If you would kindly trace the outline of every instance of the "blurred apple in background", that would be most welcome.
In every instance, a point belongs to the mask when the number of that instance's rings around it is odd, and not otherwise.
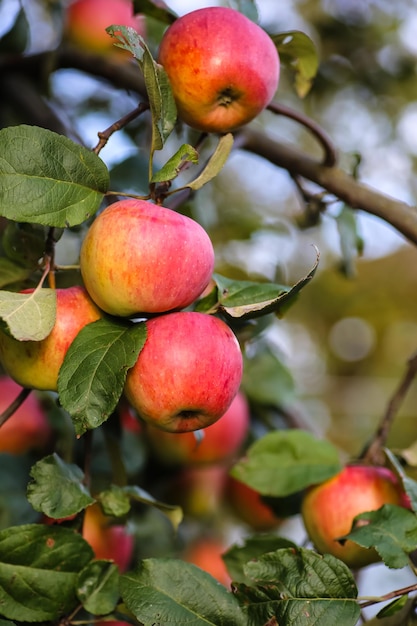
[[[225,322],[218,318],[204,313],[190,312],[175,312],[153,318],[146,322],[147,336],[144,346],[135,365],[128,371],[124,390],[127,398],[143,420],[159,428],[172,432],[186,432],[208,427],[222,417],[227,411],[239,389],[243,370],[243,360],[239,344],[233,332]]]
[[[192,11],[177,19],[167,30],[161,40],[158,59],[167,73],[178,109],[179,117],[193,128],[206,132],[228,132],[251,121],[270,103],[278,87],[280,64],[278,53],[272,40],[262,28],[236,10],[223,7],[209,7]]]
[[[97,559],[104,559],[113,560],[122,572],[127,570],[131,562],[134,549],[134,538],[127,530],[125,525],[118,524],[112,525],[112,519],[103,514],[100,504],[93,504],[85,510],[82,532],[83,537],[91,546]]]
[[[149,424],[147,425],[146,432],[152,450],[160,462],[165,464],[182,465],[211,464],[233,459],[239,454],[249,432],[250,416],[248,403],[243,392],[239,391],[235,397],[224,415],[217,422],[197,432],[175,433],[166,432]]]
[[[208,573],[228,588],[231,582],[231,578],[221,556],[227,549],[222,540],[216,537],[201,537],[190,543],[185,550],[182,555],[183,560],[192,563]]]
[[[238,518],[247,524],[253,529],[259,531],[264,531],[274,529],[283,522],[263,500],[260,494],[249,486],[229,475],[226,491],[227,502],[230,504],[234,512]]]
[[[32,391],[17,410],[0,428],[0,452],[6,452],[12,454],[22,454],[34,449],[42,448],[50,441],[52,433],[51,427],[45,412],[38,397]],[[22,387],[9,377],[0,375],[0,413],[4,412],[18,396],[22,389]]]
[[[227,479],[228,467],[223,465],[213,465],[194,467],[187,467],[180,470],[167,485],[167,492],[162,498],[173,504],[181,506],[185,515],[198,519],[214,517],[218,515],[223,502]]]
[[[336,540],[349,533],[355,516],[364,512],[377,510],[385,504],[394,504],[410,508],[409,501],[396,475],[386,467],[361,465],[348,465],[338,474],[330,479],[307,490],[302,503],[302,515],[307,533],[317,549],[322,554],[329,553],[345,562],[350,567],[354,569],[382,560],[374,549],[367,549],[349,540],[343,545]]]
[[[141,35],[145,37],[145,20],[143,15],[134,15],[134,9],[132,0],[76,0],[71,2],[66,11],[64,29],[64,34],[67,39],[84,51],[112,56],[113,59],[124,60],[133,59],[132,55],[113,44],[117,41],[106,32],[107,26],[118,25],[132,27]]]

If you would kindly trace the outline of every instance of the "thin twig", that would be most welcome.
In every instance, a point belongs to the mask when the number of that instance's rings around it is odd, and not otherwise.
[[[382,596],[369,599],[369,600],[362,602],[358,599],[361,609],[383,602],[394,599],[394,598],[406,595],[414,591],[417,591],[417,583],[409,586],[401,589],[390,592]]]
[[[17,411],[29,395],[33,389],[26,388],[22,388],[15,400],[0,414],[0,427]]]
[[[365,462],[383,464],[385,456],[383,450],[388,436],[394,420],[403,401],[407,393],[417,374],[417,352],[408,361],[406,371],[397,388],[391,398],[378,428],[372,440],[363,453],[362,458]]]
[[[105,130],[97,133],[99,140],[93,151],[97,156],[107,143],[110,137],[116,132],[124,128],[128,124],[150,108],[149,103],[145,102],[141,102],[136,108],[115,122],[109,127]]]

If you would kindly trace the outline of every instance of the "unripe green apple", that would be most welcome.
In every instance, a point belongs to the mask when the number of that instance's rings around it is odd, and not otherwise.
[[[198,297],[210,281],[214,265],[214,253],[211,241],[205,230],[195,221],[172,210],[141,200],[130,199],[118,201],[100,213],[89,229],[81,247],[80,260],[81,271],[85,286],[93,300],[106,312],[118,316],[132,316],[139,313],[160,313],[187,307]]]
[[[113,560],[121,572],[125,571],[129,566],[132,559],[134,548],[134,537],[130,534],[125,526],[120,524],[116,525],[110,524],[111,518],[104,515],[99,504],[94,503],[85,510],[82,531],[82,536],[91,546],[97,559],[106,559]]]
[[[308,489],[303,499],[302,506],[302,515],[307,533],[318,551],[324,554],[329,553],[343,561],[351,568],[356,569],[380,560],[378,553],[373,549],[367,549],[349,540],[343,545],[336,540],[349,533],[355,516],[364,512],[377,510],[386,504],[392,504],[409,507],[409,501],[398,480],[394,473],[387,468],[378,466],[354,465],[348,465],[340,473],[323,483]]]
[[[264,30],[241,13],[231,8],[209,7],[190,12],[179,18],[167,29],[161,41],[158,58],[168,75],[180,118],[192,127],[205,132],[217,132],[224,133],[235,129],[251,121],[270,103],[278,87],[280,64],[278,53],[272,40]]]
[[[225,322],[211,315],[194,312],[176,312],[153,318],[146,322],[147,338],[136,363],[127,373],[125,388],[126,397],[144,420],[164,430],[180,433],[205,428],[215,422],[225,414],[239,389],[243,369],[242,356],[238,342],[233,332]]]
[[[43,447],[50,441],[52,430],[45,412],[37,396],[32,392],[15,412],[0,428],[0,452],[5,452],[11,454],[22,454],[34,449]],[[17,397],[22,389],[16,382],[7,376],[0,376],[0,413],[6,410]]]
[[[19,341],[4,332],[0,332],[0,360],[7,374],[23,387],[56,391],[59,370],[70,345],[80,330],[89,323],[98,320],[103,314],[92,301],[83,287],[74,286],[56,290],[57,301],[56,320],[51,332],[46,338],[40,341]]]
[[[262,499],[260,493],[244,483],[229,475],[226,491],[227,500],[230,504],[236,516],[255,530],[260,531],[266,531],[275,528],[281,524],[282,520],[276,516],[273,510]]]
[[[243,393],[238,391],[224,415],[213,424],[201,430],[198,437],[194,432],[174,433],[161,431],[161,429],[148,424],[146,432],[153,452],[162,463],[182,465],[211,464],[233,459],[239,452],[248,433],[250,418],[248,403]]]
[[[64,31],[66,38],[81,49],[86,51],[110,56],[117,60],[125,60],[134,58],[123,50],[114,45],[115,41],[106,31],[107,26],[120,25],[134,28],[139,34],[144,35],[145,25],[143,16],[134,16],[133,2],[129,0],[75,0],[67,7],[65,18]]]

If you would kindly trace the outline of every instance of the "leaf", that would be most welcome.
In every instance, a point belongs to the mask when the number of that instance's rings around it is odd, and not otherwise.
[[[83,434],[86,430],[96,428],[106,420],[115,408],[122,392],[126,376],[127,370],[134,365],[146,339],[146,327],[144,323],[130,324],[113,321],[109,319],[101,319],[87,325],[80,331],[68,350],[60,370],[58,380],[58,390],[61,404],[72,416],[77,435]]]
[[[260,438],[248,448],[246,456],[233,466],[231,473],[234,477],[250,486],[264,496],[282,497],[297,492],[313,484],[319,483],[337,474],[342,469],[337,450],[329,441],[315,439],[310,433],[295,429],[286,431],[277,431],[269,433]]]
[[[317,269],[319,261],[319,253],[316,248],[316,260],[313,266],[306,276],[301,279],[291,288],[270,283],[258,283],[250,281],[235,281],[216,274],[213,277],[220,291],[219,302],[222,311],[232,318],[237,318],[241,320],[252,319],[272,313],[280,314],[285,306],[286,309],[292,304],[299,293],[312,279]]]
[[[112,485],[108,490],[103,491],[95,497],[99,501],[105,515],[119,517],[127,514],[130,509],[130,499],[124,488],[116,485]]]
[[[187,187],[195,191],[201,188],[218,174],[225,164],[233,146],[233,133],[228,133],[221,136],[214,152],[207,163],[204,169],[196,179],[186,184]]]
[[[346,565],[331,555],[322,556],[310,550],[290,548],[277,550],[247,563],[244,569],[245,575],[253,581],[252,587],[237,583],[237,596],[247,607],[250,626],[258,626],[275,617],[277,624],[296,626],[305,626],[310,623],[316,626],[333,626],[338,623],[347,626],[355,626],[361,612],[357,602],[357,589],[352,573]]]
[[[227,567],[227,570],[234,582],[244,582],[249,585],[250,579],[246,578],[244,571],[244,567],[250,560],[259,558],[264,554],[268,552],[273,552],[279,549],[293,547],[297,547],[294,543],[287,539],[275,535],[263,534],[257,534],[257,535],[247,538],[243,544],[238,546],[233,546],[224,553],[222,557]]]
[[[394,600],[380,610],[377,615],[378,620],[385,618],[393,617],[397,620],[400,618],[404,620],[404,610],[407,615],[410,611],[410,605],[413,606],[415,601],[409,599],[407,593]],[[396,621],[400,626],[404,626],[404,621]]]
[[[356,257],[362,253],[364,244],[363,240],[358,231],[357,213],[345,204],[336,217],[336,222],[339,233],[342,256],[342,267],[344,274],[348,277],[353,277],[355,274],[355,266],[354,264]]]
[[[33,480],[27,487],[27,496],[34,509],[54,519],[65,518],[76,514],[94,502],[87,488],[83,483],[84,473],[77,465],[65,463],[55,452],[37,462],[32,468],[30,474]]]
[[[173,526],[174,530],[177,530],[183,518],[183,514],[182,510],[179,506],[167,504],[157,500],[144,490],[137,486],[128,486],[123,488],[124,492],[132,499],[141,503],[153,506],[163,513],[170,521]]]
[[[86,541],[74,531],[60,527],[34,524],[12,527],[0,532],[0,603],[2,617],[30,622],[55,620],[74,609],[77,603],[75,589],[78,574],[93,557],[93,551]]]
[[[311,88],[313,80],[316,75],[319,66],[319,62],[316,48],[312,40],[304,33],[300,31],[288,31],[271,36],[276,46],[282,62],[288,65],[291,69],[295,71],[295,88],[298,95],[301,98],[305,97]]]
[[[228,5],[232,8],[236,10],[245,15],[254,22],[258,23],[259,19],[258,10],[256,4],[253,0],[228,0]]]
[[[25,268],[4,257],[0,257],[0,289],[10,284],[22,281],[28,278],[32,272],[32,269]]]
[[[4,291],[0,291],[0,317],[6,323],[9,333],[16,339],[20,341],[40,341],[46,338],[50,333],[55,323],[56,311],[56,293],[54,289],[38,288],[30,293],[19,293]]]
[[[176,13],[173,12],[171,8],[169,8],[163,0],[157,0],[154,2],[151,0],[133,0],[134,13],[141,13],[147,15],[164,23],[169,24],[173,23],[177,17]]]
[[[120,596],[119,587],[119,571],[117,565],[111,562],[102,560],[94,560],[88,564],[80,573],[78,577],[76,593],[85,610],[95,615],[105,615],[114,610],[117,605]]]
[[[264,405],[269,404],[279,407],[288,404],[294,400],[296,393],[294,380],[290,371],[267,346],[262,350],[250,357],[244,357],[243,379],[242,383],[246,393],[251,399]]]
[[[158,172],[153,175],[150,181],[152,183],[170,181],[177,177],[180,172],[183,165],[189,162],[197,164],[199,156],[197,150],[192,146],[188,144],[183,144],[177,151],[165,164]]]
[[[387,566],[391,568],[401,568],[410,564],[408,556],[417,546],[417,519],[414,513],[400,506],[387,504],[376,511],[365,512],[355,517],[352,526],[353,530],[342,539],[351,539],[364,548],[375,548]]]
[[[391,450],[384,448],[385,453],[394,470],[401,480],[405,491],[410,500],[411,506],[414,512],[417,513],[417,482],[410,477],[405,473],[403,468],[401,464]]]
[[[186,624],[190,626],[246,626],[246,619],[235,597],[223,586],[208,574],[192,564],[176,559],[161,558],[143,560],[136,572],[122,575],[120,584],[123,601],[139,622],[147,626],[154,624],[164,624],[164,626]]]
[[[33,126],[22,125],[0,129],[0,215],[14,221],[40,224],[58,227],[74,226],[83,222],[95,213],[108,189],[109,179],[108,171],[105,165],[97,155],[67,138],[49,130]]]

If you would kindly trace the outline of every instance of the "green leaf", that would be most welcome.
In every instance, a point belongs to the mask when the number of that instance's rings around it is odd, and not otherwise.
[[[41,225],[15,222],[9,221],[4,230],[2,240],[2,247],[6,256],[11,260],[25,267],[33,269],[37,269],[39,265],[39,260],[43,257],[46,243],[48,227]]]
[[[235,597],[212,577],[195,566],[177,559],[144,559],[136,572],[123,575],[120,582],[122,598],[137,620],[147,626],[157,623],[165,626],[185,624],[192,626],[246,626],[246,619]]]
[[[129,495],[125,492],[125,488],[116,485],[112,485],[108,490],[103,491],[96,496],[96,498],[100,503],[104,513],[109,516],[120,517],[127,514],[131,508]]]
[[[9,528],[0,532],[0,603],[2,617],[30,622],[55,620],[74,609],[77,603],[75,592],[78,574],[93,557],[93,551],[86,541],[76,532],[60,527],[33,524]]]
[[[245,15],[254,22],[258,24],[259,18],[258,12],[256,4],[253,0],[228,0],[228,5],[232,8],[236,10]]]
[[[275,535],[263,534],[257,534],[257,535],[247,538],[243,544],[238,546],[233,546],[224,553],[222,557],[227,567],[228,572],[234,582],[244,582],[249,585],[250,581],[244,574],[244,566],[253,559],[257,559],[267,552],[273,552],[279,549],[292,547],[296,548],[295,544],[289,540]]]
[[[214,152],[207,163],[204,169],[196,179],[186,184],[186,187],[190,188],[195,191],[202,187],[211,180],[217,176],[225,164],[232,149],[234,140],[232,132],[221,136]]]
[[[111,562],[102,560],[94,560],[88,564],[80,573],[78,577],[76,593],[85,610],[95,615],[106,615],[114,610],[118,602],[120,596],[119,587],[119,571],[117,565]]]
[[[133,500],[152,506],[162,512],[169,520],[173,526],[174,530],[178,530],[179,525],[182,521],[183,517],[183,513],[181,507],[174,505],[167,504],[157,500],[144,490],[137,486],[132,485],[123,488],[124,492]]]
[[[355,517],[352,526],[353,530],[342,539],[351,539],[364,548],[375,548],[387,566],[391,568],[401,568],[409,565],[408,554],[415,550],[417,543],[417,516],[409,510],[399,506],[387,504],[376,511],[365,512]]]
[[[58,380],[58,390],[61,404],[72,416],[77,435],[83,434],[86,430],[96,428],[106,420],[115,408],[123,390],[127,370],[134,365],[146,339],[146,327],[144,323],[132,324],[118,322],[108,319],[101,319],[87,325],[80,331],[68,350],[60,370]]]
[[[293,430],[272,432],[265,435],[250,446],[244,458],[234,465],[231,471],[232,476],[245,483],[265,496],[282,497],[299,491],[313,484],[319,483],[337,474],[342,469],[337,450],[329,441],[316,439],[310,434],[301,430]]]
[[[355,626],[361,613],[357,601],[357,589],[352,573],[346,565],[331,555],[322,556],[312,551],[300,548],[289,548],[266,554],[255,560],[248,562],[244,569],[245,575],[253,581],[252,587],[237,583],[237,597],[247,608],[250,626],[259,626],[275,618],[277,624],[287,624],[293,626],[305,626],[310,623],[316,626],[333,626],[338,623],[347,626]]]
[[[279,407],[281,407],[293,401],[296,395],[294,380],[290,371],[278,358],[276,354],[267,347],[260,351],[249,358],[245,356],[244,360],[243,379],[242,383],[246,394],[253,400],[263,405],[270,404]]]
[[[8,259],[4,257],[0,257],[0,288],[4,287],[11,284],[22,281],[29,277],[32,272],[32,270],[21,266]]]
[[[404,614],[400,616],[399,612],[403,613],[403,609],[410,603],[407,593],[391,602],[380,610],[377,615],[378,619],[381,619],[390,617],[395,616],[396,618],[400,617],[404,618]],[[402,621],[397,623],[401,625],[399,626],[404,626],[404,622]],[[408,606],[406,610],[408,612],[410,607]]]
[[[134,13],[141,13],[149,16],[164,23],[169,24],[173,23],[177,18],[177,14],[173,12],[171,8],[169,8],[163,0],[159,0],[155,3],[151,0],[133,0],[134,9]]]
[[[304,33],[300,31],[288,31],[271,36],[277,48],[281,61],[289,66],[295,73],[295,88],[298,95],[301,98],[305,97],[311,88],[313,80],[317,73],[319,62],[316,48],[312,40]]]
[[[79,512],[94,502],[87,488],[83,483],[84,473],[77,465],[66,463],[55,453],[37,462],[32,468],[30,474],[33,480],[27,487],[27,496],[34,509],[54,519],[69,517]]]
[[[105,165],[97,155],[67,138],[51,131],[37,127],[22,125],[0,129],[0,215],[17,222],[28,222],[58,227],[74,226],[83,222],[97,211],[104,195],[108,191],[109,175]]]
[[[394,470],[401,480],[405,491],[410,500],[411,506],[413,511],[417,514],[417,482],[405,473],[403,468],[401,464],[391,450],[385,448],[384,451],[386,455]]]
[[[32,293],[19,293],[4,291],[0,291],[0,317],[6,323],[9,333],[16,339],[20,341],[39,341],[45,339],[50,333],[55,323],[56,311],[56,291],[53,289],[36,288]]]
[[[362,254],[364,243],[363,238],[359,235],[357,214],[349,207],[345,204],[336,217],[336,222],[339,234],[342,256],[342,270],[347,277],[353,277],[355,274],[355,261],[358,255]]]
[[[152,183],[170,181],[177,177],[181,170],[181,168],[184,164],[189,162],[197,164],[199,156],[197,150],[192,146],[188,144],[183,144],[178,150],[165,164],[158,172],[153,175],[150,181]]]

